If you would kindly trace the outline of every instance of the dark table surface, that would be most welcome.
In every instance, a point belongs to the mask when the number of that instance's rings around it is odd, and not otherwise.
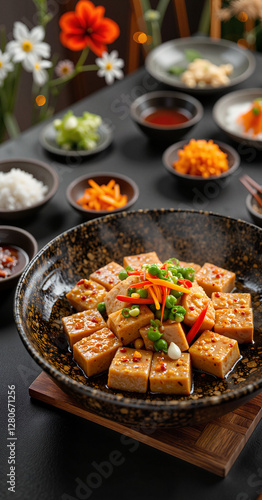
[[[262,490],[262,421],[258,426],[226,478],[222,479],[197,467],[184,462],[130,439],[123,441],[121,435],[80,418],[29,399],[28,387],[40,372],[38,365],[31,359],[18,335],[13,318],[13,306],[14,290],[0,295],[0,314],[1,418],[1,487],[0,498],[49,500],[102,499],[110,498],[130,500],[136,499],[177,499],[248,500],[255,499]],[[133,208],[185,208],[206,210],[252,222],[245,206],[246,191],[238,179],[243,173],[247,173],[262,184],[262,152],[234,143],[219,130],[212,118],[212,106],[219,97],[215,95],[200,98],[205,110],[204,118],[186,137],[220,140],[233,145],[241,155],[241,166],[231,183],[201,194],[197,191],[185,193],[180,190],[175,181],[165,170],[162,163],[163,150],[150,143],[134,124],[129,115],[129,105],[135,98],[144,93],[166,87],[159,84],[142,69],[119,82],[88,97],[71,107],[77,115],[86,110],[99,114],[114,128],[114,142],[108,149],[83,161],[79,159],[66,161],[49,155],[40,146],[38,138],[44,124],[35,127],[25,132],[16,140],[6,142],[0,149],[0,159],[11,158],[35,158],[48,162],[59,173],[60,185],[54,198],[34,218],[13,223],[32,233],[36,239],[40,249],[50,240],[67,229],[81,223],[82,219],[67,203],[65,193],[67,185],[75,178],[85,173],[107,171],[122,173],[132,177],[140,187],[140,196]],[[7,440],[7,393],[9,385],[15,385],[16,397],[16,493],[8,492],[7,475],[9,471]],[[119,460],[99,483],[88,490],[86,480],[96,470],[94,463],[101,464],[108,461],[114,449],[119,452]],[[255,73],[244,83],[236,88],[260,88],[262,84],[262,57],[256,54],[257,64]]]

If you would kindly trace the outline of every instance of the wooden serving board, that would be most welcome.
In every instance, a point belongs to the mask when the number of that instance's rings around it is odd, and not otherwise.
[[[158,429],[152,433],[148,434],[105,418],[84,409],[73,399],[62,391],[52,380],[48,375],[42,372],[30,386],[29,393],[31,397],[86,419],[97,424],[133,438],[143,443],[223,477],[226,476],[262,417],[262,392],[256,397],[234,411],[205,424],[198,425],[194,427]]]

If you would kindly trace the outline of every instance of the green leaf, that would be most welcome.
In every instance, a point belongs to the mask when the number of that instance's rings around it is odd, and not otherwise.
[[[185,68],[179,66],[173,65],[175,66],[171,66],[168,70],[169,73],[173,75],[178,76],[182,74],[185,70]]]
[[[192,62],[196,59],[199,58],[201,59],[202,57],[200,53],[196,50],[192,49],[186,49],[185,52],[186,59],[190,62]]]

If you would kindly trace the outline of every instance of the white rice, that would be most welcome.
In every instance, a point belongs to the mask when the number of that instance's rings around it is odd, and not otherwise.
[[[48,190],[48,187],[44,185],[42,181],[35,179],[33,175],[18,168],[13,168],[8,172],[0,172],[0,208],[7,210],[16,210],[29,207],[42,201]]]
[[[249,130],[248,132],[245,132],[243,126],[237,122],[237,119],[243,114],[249,111],[250,107],[252,103],[250,102],[243,102],[245,103],[231,105],[228,109],[226,115],[225,119],[225,123],[228,129],[232,132],[234,132],[244,137],[247,137],[258,140],[262,140],[262,133],[258,134],[255,137],[253,134],[253,130]]]

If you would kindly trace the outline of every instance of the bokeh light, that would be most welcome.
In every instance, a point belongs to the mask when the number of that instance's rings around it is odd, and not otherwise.
[[[241,47],[242,48],[248,48],[248,43],[246,39],[242,38],[240,38],[237,43],[237,45]]]
[[[152,43],[152,37],[143,32],[135,32],[133,36],[133,40],[137,43],[144,44],[148,45]]]
[[[248,16],[246,12],[242,11],[238,14],[237,18],[239,21],[245,23],[243,22],[247,22],[248,18]]]
[[[43,95],[38,95],[35,100],[36,100],[36,104],[40,107],[44,105],[46,102],[46,97]]]

